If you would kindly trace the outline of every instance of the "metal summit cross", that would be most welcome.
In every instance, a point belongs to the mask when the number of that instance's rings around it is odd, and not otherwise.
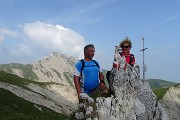
[[[143,54],[143,80],[145,80],[145,73],[147,70],[147,66],[145,65],[144,58],[144,51],[149,48],[144,48],[144,38],[142,36],[143,44],[143,49],[140,50],[140,53],[142,50]]]

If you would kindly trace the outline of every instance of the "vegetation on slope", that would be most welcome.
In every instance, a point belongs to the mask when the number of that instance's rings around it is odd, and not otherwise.
[[[177,84],[172,87],[176,87],[180,86],[180,83]]]
[[[0,82],[8,83],[14,85],[21,87],[26,88],[26,85],[32,83],[38,85],[42,87],[44,87],[51,84],[58,84],[60,83],[48,82],[40,82],[32,81],[19,77],[16,75],[10,74],[0,70]]]
[[[159,79],[146,79],[148,80],[144,80],[148,82],[151,88],[151,89],[162,88],[167,88],[172,86],[178,83],[172,82],[171,82]]]
[[[1,64],[0,66],[0,70],[2,70],[12,74],[13,73],[12,69],[19,69],[23,71],[22,73],[25,79],[34,80],[38,79],[38,78],[34,72],[32,70],[32,65],[28,64],[27,65],[16,63],[11,63],[9,64]]]
[[[35,104],[25,100],[25,99],[19,97],[8,91],[4,89],[0,88],[0,119],[3,120],[66,120],[70,119],[70,117],[57,113],[53,111],[48,108]]]
[[[73,82],[73,75],[72,75],[68,72],[63,72],[64,75],[69,84],[73,87],[74,87]]]
[[[15,95],[12,93],[4,89],[0,88],[0,120],[50,120],[48,119],[57,120],[65,120],[70,119],[70,117],[57,113],[50,109],[27,101],[24,99]],[[26,85],[30,83],[45,87],[47,85],[54,84],[58,84],[56,83],[49,82],[47,83],[43,83],[27,80],[25,79],[12,74],[10,74],[0,70],[0,82],[8,83],[14,85],[25,88],[27,89]]]
[[[157,100],[159,100],[163,98],[166,93],[169,89],[170,88],[156,88],[158,89],[153,89],[154,94],[157,96]]]
[[[159,88],[153,89],[154,94],[156,95],[158,100],[162,99],[166,93],[169,89],[170,87],[166,88]],[[176,84],[172,87],[178,87],[180,84],[179,82],[178,84]]]

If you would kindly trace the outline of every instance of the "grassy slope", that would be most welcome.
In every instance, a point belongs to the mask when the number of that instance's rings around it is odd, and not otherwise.
[[[59,114],[47,108],[30,102],[23,99],[4,89],[0,88],[0,119],[3,120],[51,120],[49,119],[56,120],[66,120],[70,119],[70,118],[61,114]],[[34,106],[36,106],[40,109],[38,109]]]
[[[171,87],[176,85],[178,84],[174,82],[164,81],[166,80],[154,79],[150,79],[146,80],[150,85],[151,88],[154,93],[157,97],[157,100],[159,100],[163,98],[166,93],[169,89]]]
[[[48,108],[39,105],[35,105],[41,108],[41,110],[38,109],[34,106],[35,104],[25,100],[25,99],[19,97],[8,91],[4,89],[0,88],[0,120],[50,120],[48,119],[57,120],[66,120],[71,118],[69,116],[65,116],[61,114],[59,114],[53,111]],[[0,82],[3,82],[15,85],[26,88],[25,85],[25,84],[30,83],[32,83],[44,86],[47,84],[53,84],[51,83],[40,83],[24,79],[19,77],[15,75],[11,75],[11,74],[0,71]]]
[[[25,79],[28,79],[33,80],[38,79],[38,78],[34,72],[32,70],[32,65],[28,64],[27,65],[16,63],[12,63],[8,64],[1,64],[0,66],[0,70],[1,70],[5,71],[9,73],[13,73],[12,68],[17,69],[19,69],[23,71],[23,75]]]
[[[38,82],[25,79],[12,74],[10,74],[0,70],[0,82],[8,83],[14,85],[19,86],[25,88],[26,88],[26,85],[30,83],[32,83],[40,86],[44,86],[52,84],[58,84],[60,83],[46,82]]]
[[[158,100],[162,99],[166,93],[169,89],[171,87],[167,88],[159,88],[153,89],[154,94],[156,95]],[[176,84],[172,87],[178,87],[180,84],[179,82],[178,84]]]
[[[162,88],[167,88],[172,86],[178,83],[172,82],[171,82],[159,79],[146,79],[148,80],[144,80],[148,82],[151,88],[151,89]]]
[[[153,89],[154,94],[157,96],[157,100],[159,100],[163,98],[166,93],[169,89],[170,88],[156,88],[158,89]]]

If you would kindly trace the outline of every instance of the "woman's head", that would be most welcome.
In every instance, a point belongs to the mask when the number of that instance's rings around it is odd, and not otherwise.
[[[125,39],[124,40],[120,42],[120,47],[121,47],[123,51],[127,52],[131,49],[132,45],[131,41],[127,38]]]
[[[130,47],[131,49],[132,45],[131,41],[127,38],[125,39],[124,40],[120,42],[120,46],[122,49],[124,45],[127,44],[129,48]]]

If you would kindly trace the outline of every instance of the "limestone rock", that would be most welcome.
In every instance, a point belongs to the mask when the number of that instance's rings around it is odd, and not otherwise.
[[[93,119],[98,118],[98,120],[169,120],[168,116],[166,112],[159,102],[158,102],[156,97],[150,88],[149,84],[146,82],[143,83],[140,79],[140,74],[139,65],[135,64],[132,66],[128,64],[125,62],[125,58],[120,56],[118,50],[119,50],[118,46],[116,46],[114,58],[115,62],[120,63],[120,69],[116,68],[112,68],[110,76],[110,90],[111,88],[113,94],[109,97],[98,97],[95,101],[96,105],[96,109],[93,111],[96,111],[97,115],[86,118],[84,119]],[[126,65],[126,69],[124,70],[125,65]]]
[[[176,87],[171,87],[166,93],[164,97],[160,101],[163,107],[165,108],[170,119],[171,120],[179,120],[180,118],[180,91],[179,93],[180,89],[180,85]]]
[[[158,102],[156,97],[150,88],[149,84],[147,82],[143,83],[140,79],[140,74],[139,65],[135,64],[132,66],[128,64],[125,62],[125,58],[120,56],[118,52],[118,47],[116,47],[114,60],[116,60],[116,62],[120,64],[120,68],[119,70],[116,68],[112,68],[111,72],[110,81],[110,85],[112,92],[113,90],[113,95],[109,98],[97,98],[96,103],[98,107],[97,108],[99,120],[167,120],[169,119],[166,112],[159,102]],[[125,64],[126,65],[126,69],[124,71],[124,69]]]

